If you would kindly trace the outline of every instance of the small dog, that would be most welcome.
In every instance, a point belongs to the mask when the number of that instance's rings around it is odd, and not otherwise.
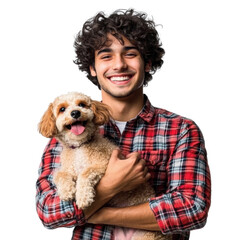
[[[75,200],[78,207],[84,209],[90,206],[94,201],[96,185],[105,173],[112,151],[117,148],[113,143],[99,134],[98,129],[99,127],[110,120],[110,112],[108,107],[104,104],[100,102],[92,100],[87,96],[81,93],[73,92],[57,97],[49,106],[42,118],[39,124],[39,130],[42,135],[49,138],[56,137],[61,143],[63,148],[60,156],[61,162],[61,168],[55,172],[54,179],[60,199],[64,201]],[[154,197],[155,193],[148,183],[132,191],[120,193],[109,202],[109,206],[115,206],[122,207],[136,205],[148,201],[149,197]],[[119,230],[115,234],[115,239],[130,239],[135,240],[139,239],[144,240],[153,239],[170,240],[171,236],[164,236],[159,232],[144,231],[140,230],[135,230],[129,234],[125,234],[125,238],[123,238],[124,232],[119,228],[115,228]]]

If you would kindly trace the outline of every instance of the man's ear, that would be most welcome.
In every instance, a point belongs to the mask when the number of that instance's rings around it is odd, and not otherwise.
[[[89,67],[90,71],[92,77],[96,77],[97,76],[94,66],[90,65],[92,66]]]

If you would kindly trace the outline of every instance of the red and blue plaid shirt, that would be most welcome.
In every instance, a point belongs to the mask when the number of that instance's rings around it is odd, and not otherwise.
[[[149,205],[155,216],[161,231],[165,234],[173,234],[173,239],[182,240],[189,239],[189,231],[195,229],[201,228],[205,225],[210,204],[211,188],[210,174],[207,159],[203,136],[197,125],[192,121],[165,110],[153,107],[146,96],[146,102],[144,107],[138,116],[127,123],[124,131],[122,135],[113,120],[100,129],[102,134],[115,142],[121,149],[124,154],[136,151],[140,153],[142,158],[146,160],[151,177],[150,182],[154,188],[157,196],[149,200]],[[74,201],[60,201],[56,192],[56,188],[53,182],[53,173],[60,165],[60,160],[59,156],[62,148],[59,142],[55,138],[51,139],[44,152],[39,171],[39,177],[37,183],[37,190],[36,201],[38,214],[43,223],[46,227],[51,229],[59,227],[75,227],[72,239],[77,240],[81,239],[88,240],[108,240],[113,239],[112,233],[113,227],[105,225],[94,225],[86,223],[82,210],[77,208]]]

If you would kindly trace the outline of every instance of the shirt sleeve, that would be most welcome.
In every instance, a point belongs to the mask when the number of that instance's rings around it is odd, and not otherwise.
[[[44,226],[50,229],[61,227],[70,227],[85,224],[85,220],[83,212],[81,209],[78,209],[74,201],[61,201],[57,194],[56,187],[53,181],[53,174],[56,169],[60,166],[60,154],[62,149],[61,146],[55,138],[51,139],[44,152],[43,155],[39,170],[39,176],[36,185],[37,190],[36,197],[36,204],[37,212]]]
[[[204,140],[201,132],[195,123],[189,120],[184,120],[182,124],[179,136],[174,150],[167,164],[168,186],[166,193],[151,199],[149,203],[161,230],[164,234],[187,231],[200,228],[205,225],[210,205],[211,191],[211,182],[209,169],[207,161],[207,154],[205,148]]]

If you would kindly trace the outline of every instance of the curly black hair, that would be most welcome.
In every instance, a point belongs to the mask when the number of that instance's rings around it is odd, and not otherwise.
[[[162,66],[163,62],[162,58],[165,53],[157,31],[155,23],[151,20],[147,20],[147,14],[141,12],[137,12],[132,9],[128,10],[118,10],[114,12],[108,17],[102,12],[100,12],[94,17],[85,22],[81,31],[77,35],[75,39],[74,46],[76,54],[75,64],[77,64],[80,70],[87,72],[87,77],[96,85],[100,88],[97,78],[92,76],[90,72],[89,66],[94,66],[95,56],[95,51],[101,49],[106,43],[108,41],[107,36],[109,33],[119,40],[120,43],[123,44],[122,36],[128,39],[139,51],[143,59],[145,64],[150,63],[151,65],[151,72],[145,72],[144,86],[152,79],[152,75]]]

